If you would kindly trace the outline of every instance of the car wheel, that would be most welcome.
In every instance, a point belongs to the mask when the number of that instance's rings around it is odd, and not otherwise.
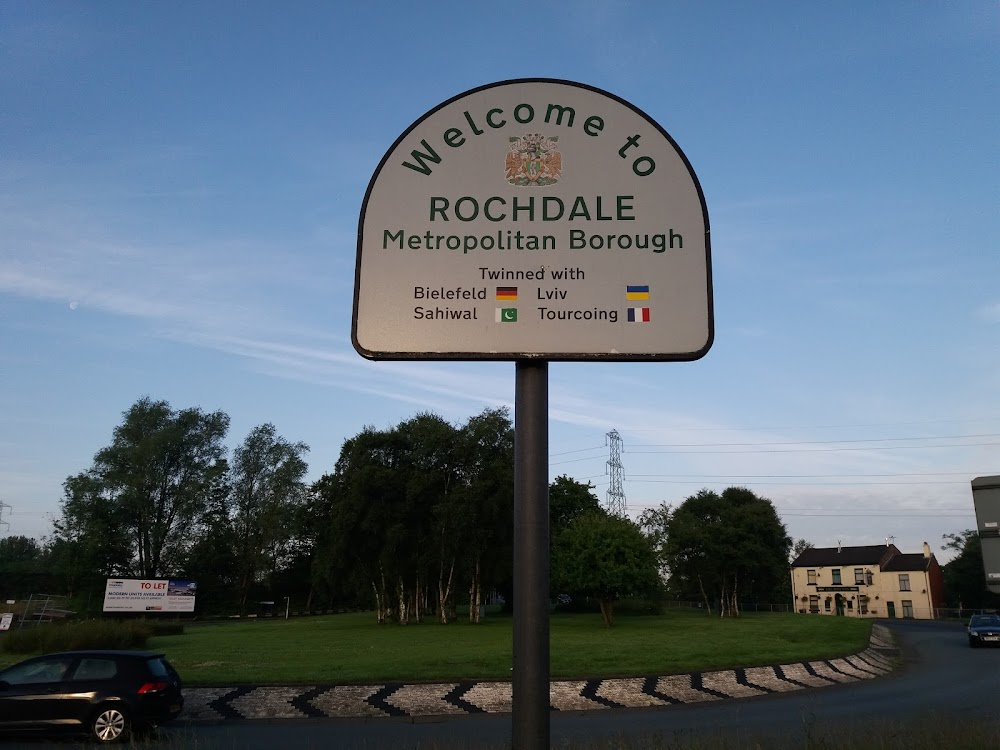
[[[121,741],[127,736],[129,729],[129,720],[124,709],[117,706],[102,706],[94,716],[90,724],[91,737],[100,743],[113,743]]]

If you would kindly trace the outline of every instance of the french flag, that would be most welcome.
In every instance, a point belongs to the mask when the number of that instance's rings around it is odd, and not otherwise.
[[[627,308],[627,320],[631,323],[635,323],[650,322],[650,308]]]

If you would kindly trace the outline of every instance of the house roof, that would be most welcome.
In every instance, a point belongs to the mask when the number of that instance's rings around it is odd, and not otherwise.
[[[807,548],[792,562],[791,567],[826,567],[868,565],[878,565],[888,557],[902,556],[899,550],[893,545],[871,545],[869,546],[848,546],[825,548]]]
[[[884,564],[881,569],[888,572],[899,571],[925,571],[929,569],[931,557],[926,557],[921,553],[914,553],[910,554],[900,554],[895,556]]]

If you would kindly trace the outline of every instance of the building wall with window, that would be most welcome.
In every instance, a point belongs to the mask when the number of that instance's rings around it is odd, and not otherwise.
[[[791,563],[791,578],[795,612],[859,617],[932,619],[943,602],[943,576],[939,565],[925,542],[923,553],[907,554],[890,544],[859,547],[814,548],[805,550]]]

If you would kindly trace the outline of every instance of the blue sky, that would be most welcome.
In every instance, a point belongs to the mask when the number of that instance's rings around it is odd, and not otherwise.
[[[487,407],[513,403],[514,363],[368,362],[352,349],[350,333],[358,216],[368,181],[384,153],[409,125],[440,103],[475,86],[524,76],[568,79],[609,91],[646,112],[676,140],[698,173],[711,221],[715,311],[715,345],[703,359],[689,363],[555,363],[550,366],[550,472],[590,480],[606,495],[606,432],[621,432],[626,496],[631,513],[661,502],[676,504],[703,487],[747,486],[774,501],[791,534],[819,545],[882,543],[890,534],[905,552],[975,525],[969,480],[1000,471],[1000,210],[1000,4],[974,0],[962,3],[510,2],[503,5],[442,2],[141,3],[5,2],[0,8],[0,492],[11,534],[49,534],[65,477],[87,469],[131,403],[144,396],[231,415],[230,448],[258,424],[273,422],[282,436],[310,444],[310,479],[332,469],[343,442],[365,426],[387,427],[427,409],[458,423]]]

